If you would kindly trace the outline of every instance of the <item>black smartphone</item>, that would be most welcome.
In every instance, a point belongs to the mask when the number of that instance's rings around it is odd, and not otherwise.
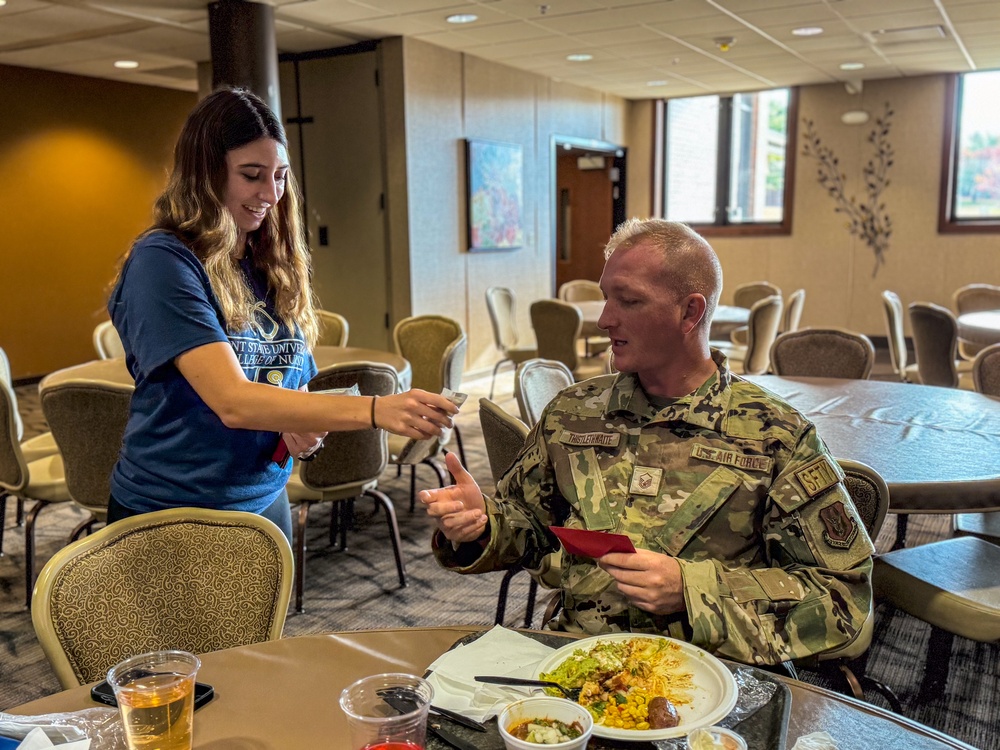
[[[93,700],[113,707],[117,707],[117,702],[113,690],[107,681],[103,681],[91,689],[91,696]],[[195,683],[194,698],[194,709],[196,710],[210,701],[214,698],[214,688],[210,685],[202,683]]]

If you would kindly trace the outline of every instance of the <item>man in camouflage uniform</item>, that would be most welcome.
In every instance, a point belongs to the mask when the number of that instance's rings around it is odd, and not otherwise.
[[[731,373],[722,354],[708,347],[708,331],[721,288],[721,269],[713,250],[701,237],[683,225],[658,220],[630,221],[620,227],[605,249],[607,260],[601,282],[607,301],[599,326],[608,331],[619,375],[594,378],[566,389],[547,407],[514,465],[501,479],[495,500],[487,500],[453,454],[447,460],[457,485],[419,495],[440,527],[433,544],[440,563],[464,573],[478,573],[518,564],[531,570],[542,567],[561,544],[547,528],[552,525],[626,534],[637,551],[608,553],[596,559],[564,553],[561,568],[562,613],[554,628],[590,634],[624,631],[662,633],[682,638],[722,656],[753,664],[778,664],[849,643],[864,623],[871,605],[872,545],[842,484],[843,474],[808,420],[781,399]]]

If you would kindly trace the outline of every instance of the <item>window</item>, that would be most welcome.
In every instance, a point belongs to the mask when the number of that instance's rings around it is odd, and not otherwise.
[[[796,92],[788,88],[722,97],[708,96],[667,100],[665,117],[663,214],[667,219],[689,223],[705,234],[789,233],[791,228],[791,203],[796,113]]]
[[[952,78],[947,100],[944,158],[940,231],[1000,231],[1000,71],[987,71],[959,75]]]

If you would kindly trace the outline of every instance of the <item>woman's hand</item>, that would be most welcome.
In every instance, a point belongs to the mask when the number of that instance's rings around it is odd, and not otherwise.
[[[455,542],[472,542],[481,536],[488,520],[484,498],[477,483],[461,464],[456,454],[449,452],[446,456],[446,466],[457,483],[441,489],[423,490],[418,494],[418,498],[426,507],[428,513],[448,540]]]
[[[296,458],[300,459],[304,458],[318,450],[327,434],[325,431],[321,433],[282,433],[281,437],[284,441],[291,455]]]
[[[373,413],[375,426],[401,436],[417,439],[424,439],[442,435],[443,430],[453,427],[452,417],[458,413],[458,408],[446,398],[440,395],[417,389],[405,392],[376,398]]]

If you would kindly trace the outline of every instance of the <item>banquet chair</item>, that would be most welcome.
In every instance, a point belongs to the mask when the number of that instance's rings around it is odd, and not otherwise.
[[[0,380],[10,386],[10,394],[13,400],[13,413],[16,431],[15,437],[18,442],[25,463],[29,464],[37,460],[58,454],[60,450],[50,430],[27,439],[23,439],[24,426],[17,402],[17,395],[14,387],[10,363],[5,351],[0,347]],[[5,496],[0,495],[0,556],[3,556],[3,543],[5,511],[6,507]],[[18,526],[23,524],[24,512],[24,501],[19,496],[16,501],[16,517]]]
[[[604,295],[598,282],[578,278],[564,283],[558,288],[557,299],[570,303],[581,301],[604,301]],[[606,337],[606,332],[595,324],[584,321],[581,327],[581,335],[584,339],[585,351],[588,357],[607,348],[610,344],[610,339]]]
[[[518,333],[516,323],[516,299],[513,291],[507,287],[491,286],[486,291],[486,303],[494,338],[494,345],[503,357],[494,365],[489,398],[493,398],[496,377],[500,367],[507,362],[515,366],[520,363],[537,355],[536,348],[519,346]]]
[[[768,282],[752,282],[738,286],[734,292],[735,306],[750,309],[755,302],[772,295],[781,296],[781,290]],[[804,290],[800,289],[790,295],[785,308],[785,316],[780,327],[782,331],[797,330],[800,321],[805,294]],[[745,347],[748,343],[749,327],[749,321],[747,325],[738,326],[729,332],[729,339],[733,345]]]
[[[782,329],[783,332],[794,332],[799,330],[806,294],[805,289],[800,288],[788,296],[785,306],[785,314]]]
[[[908,305],[919,379],[922,384],[949,387],[959,387],[972,390],[973,386],[971,376],[972,362],[957,359],[957,322],[950,310],[934,303],[915,302]]]
[[[1000,286],[977,283],[963,286],[956,290],[953,295],[953,304],[957,315],[973,312],[996,310],[1000,310]],[[959,355],[965,360],[974,360],[979,351],[985,347],[985,345],[959,339],[958,346]]]
[[[65,547],[52,557],[40,574],[31,611],[32,622],[40,644],[64,690],[102,679],[110,668],[127,656],[163,649],[180,649],[199,654],[280,638],[287,613],[293,566],[289,543],[277,525],[257,514],[198,508],[175,508],[125,518]]]
[[[460,388],[467,343],[465,332],[457,321],[438,315],[423,315],[400,320],[393,331],[396,351],[412,364],[412,387],[439,394],[446,388],[457,392]],[[388,441],[389,462],[399,466],[410,465],[410,510],[415,509],[416,481],[415,469],[418,464],[426,464],[434,470],[442,487],[447,483],[447,474],[435,460],[450,435],[446,433],[443,437],[418,440],[390,434]],[[460,431],[457,423],[453,429],[461,462],[466,466],[466,459]]]
[[[523,447],[529,432],[528,427],[520,420],[505,411],[495,403],[483,397],[479,403],[479,414],[494,486],[499,484],[501,478],[513,464]],[[498,625],[503,625],[511,581],[515,575],[525,569],[518,566],[506,570],[500,585],[494,622]],[[527,598],[524,623],[524,628],[530,628],[533,620],[539,580],[531,574]],[[552,568],[550,562],[546,568]]]
[[[15,414],[17,409],[13,390],[8,383],[0,380],[0,462],[0,519],[5,517],[7,499],[12,498],[19,502],[35,501],[24,517],[24,560],[26,591],[26,606],[30,606],[34,579],[35,535],[36,520],[41,510],[49,505],[71,501],[65,480],[62,456],[57,453],[27,463],[16,438],[17,434]]]
[[[530,308],[531,319],[537,343],[537,357],[562,362],[573,374],[577,381],[603,374],[605,366],[603,358],[598,363],[582,362],[578,354],[576,342],[580,335],[582,323],[582,314],[576,306],[559,300],[544,299],[533,302]]]
[[[790,377],[817,377],[851,379],[868,379],[873,366],[875,355],[874,347],[868,336],[838,328],[807,328],[781,334],[775,339],[770,351],[771,366],[775,375]]]
[[[1000,642],[1000,587],[996,584],[1000,575],[1000,547],[975,536],[961,536],[888,552],[876,557],[873,575],[873,586],[877,598],[930,625],[931,632],[918,702],[925,702],[940,694],[946,687],[953,642],[956,635],[983,643]]]
[[[573,375],[563,362],[536,358],[527,361],[519,365],[515,373],[515,384],[514,393],[522,420],[530,427],[536,423],[542,411],[557,394],[574,383]]]
[[[911,382],[919,378],[916,364],[908,365],[908,353],[904,330],[904,310],[900,298],[892,291],[884,290],[881,295],[883,302],[883,309],[887,332],[887,337],[890,360],[894,372],[902,382]]]
[[[380,429],[329,433],[324,440],[324,446],[309,462],[296,461],[295,469],[287,485],[289,501],[298,505],[295,527],[295,611],[303,612],[306,536],[308,513],[314,502],[333,502],[330,530],[331,545],[339,531],[341,552],[347,549],[346,532],[353,510],[353,499],[366,495],[378,502],[385,510],[400,586],[405,588],[406,580],[398,525],[392,500],[377,489],[379,477],[387,465],[387,433]],[[370,362],[337,364],[322,370],[309,382],[310,390],[342,389],[356,384],[362,396],[387,396],[395,393],[398,385],[396,372],[390,365]]]
[[[750,310],[748,325],[748,341],[745,347],[733,345],[727,342],[710,342],[712,346],[720,349],[727,357],[734,372],[741,374],[764,374],[770,367],[770,349],[777,335],[782,313],[783,305],[781,297],[776,295],[764,298],[754,303]]]
[[[316,314],[320,329],[320,333],[317,344],[323,346],[331,346],[342,347],[347,346],[349,331],[349,325],[347,319],[340,314],[322,309],[317,309]]]
[[[43,413],[60,446],[67,488],[72,501],[87,512],[87,517],[72,532],[68,541],[75,541],[81,534],[92,529],[95,523],[106,521],[110,489],[110,476],[118,459],[128,418],[133,386],[124,384],[73,378],[74,367],[48,375],[40,384],[40,397]]]
[[[899,699],[889,687],[865,674],[867,663],[867,653],[872,642],[874,627],[874,601],[873,597],[864,623],[849,642],[839,647],[795,662],[795,668],[818,671],[842,678],[855,698],[865,700],[867,690],[873,690],[883,695],[896,713],[902,713]],[[836,459],[845,474],[844,486],[851,498],[868,536],[873,540],[878,536],[889,507],[889,490],[884,480],[874,469],[864,463],[843,459]]]
[[[780,288],[770,282],[764,281],[759,281],[755,282],[750,282],[738,285],[734,290],[733,306],[751,309],[755,303],[768,297],[773,296],[781,297],[782,293]]]
[[[110,320],[99,323],[95,328],[93,334],[93,345],[100,359],[105,359],[119,358],[125,356],[124,348],[120,337]]]

